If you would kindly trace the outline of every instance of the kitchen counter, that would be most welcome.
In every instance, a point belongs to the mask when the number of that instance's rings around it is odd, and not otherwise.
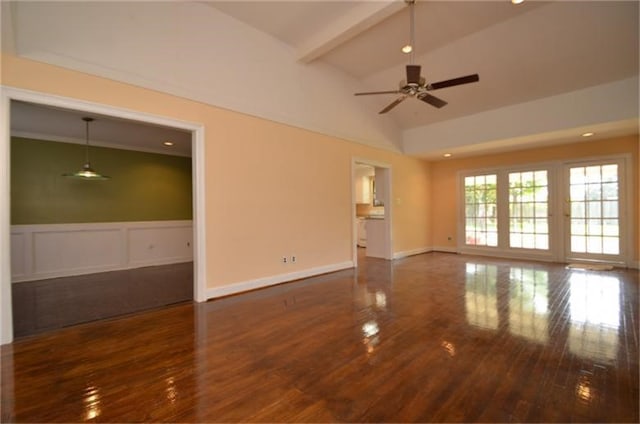
[[[369,219],[382,220],[386,217],[383,215],[368,215],[364,216],[359,216],[356,218],[363,219]]]
[[[385,232],[386,223],[384,221],[383,217],[378,218],[370,218],[366,219],[367,249],[366,256],[387,259],[387,246]]]

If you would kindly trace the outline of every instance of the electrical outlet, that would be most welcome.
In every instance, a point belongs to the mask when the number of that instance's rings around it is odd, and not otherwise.
[[[282,261],[285,265],[287,262],[287,257],[285,256],[282,257]]]
[[[291,262],[294,263],[296,262],[296,256],[292,256],[291,258]]]

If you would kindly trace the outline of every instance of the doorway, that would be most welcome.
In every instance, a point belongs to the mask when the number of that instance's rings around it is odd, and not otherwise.
[[[11,88],[4,88],[0,105],[2,126],[5,130],[1,137],[0,162],[3,166],[2,185],[0,189],[0,235],[2,272],[0,276],[0,304],[2,311],[2,322],[0,342],[5,345],[13,340],[11,258],[10,253],[10,191],[9,180],[11,135],[10,130],[11,104],[14,100],[52,107],[80,111],[107,116],[117,119],[121,119],[184,130],[191,132],[192,154],[193,230],[193,300],[200,302],[206,300],[205,285],[206,266],[205,262],[204,201],[204,129],[202,125],[172,119],[79,100]]]
[[[393,258],[391,224],[392,209],[390,200],[392,196],[391,191],[392,183],[391,168],[389,164],[363,159],[352,159],[352,177],[351,181],[352,193],[352,245],[353,251],[352,255],[354,266],[358,267],[358,259],[369,257],[391,260]]]

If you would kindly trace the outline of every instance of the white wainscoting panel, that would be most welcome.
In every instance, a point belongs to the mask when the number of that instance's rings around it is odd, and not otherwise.
[[[144,266],[151,264],[170,263],[181,262],[185,260],[189,260],[192,256],[192,246],[193,232],[191,227],[177,226],[175,227],[168,227],[159,232],[157,228],[133,228],[128,231],[129,253],[129,263],[133,265]]]
[[[25,245],[26,243],[26,237],[24,233],[16,234],[12,233],[10,238],[11,250],[11,266],[12,276],[21,277],[28,273],[25,256],[23,252],[25,252],[27,248]]]
[[[116,229],[94,230],[87,229],[75,231],[40,231],[32,233],[33,241],[33,272],[37,275],[54,275],[63,272],[73,274],[81,273],[87,270],[104,270],[116,268],[120,265],[120,231]]]
[[[11,227],[11,248],[12,282],[19,282],[133,268],[139,267],[193,261],[193,235],[192,220],[186,221],[162,221],[71,224],[16,225]]]

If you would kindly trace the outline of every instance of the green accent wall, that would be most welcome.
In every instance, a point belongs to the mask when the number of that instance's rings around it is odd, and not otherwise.
[[[170,220],[192,220],[192,185],[191,158],[90,146],[90,156],[92,167],[101,174],[111,176],[109,181],[88,181],[62,177],[63,173],[71,173],[81,168],[84,162],[85,149],[84,145],[11,137],[11,225],[34,224],[112,222]]]

